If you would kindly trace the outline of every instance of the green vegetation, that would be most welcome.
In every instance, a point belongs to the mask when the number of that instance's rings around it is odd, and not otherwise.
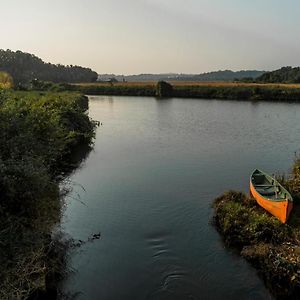
[[[44,62],[39,58],[32,54],[26,53],[19,51],[14,52],[10,50],[4,50],[0,49],[0,71],[5,71],[11,75],[16,85],[23,84],[28,84],[31,80],[36,79],[55,82],[94,82],[97,78],[97,73],[88,68],[84,68],[79,66],[66,66],[58,64],[56,65]]]
[[[290,241],[292,237],[290,227],[282,225],[280,221],[274,217],[269,216],[267,213],[258,207],[254,199],[249,199],[247,196],[239,192],[229,191],[215,200],[214,206],[216,214],[215,219],[217,226],[222,232],[226,244],[233,246],[244,246],[253,245],[261,242],[279,244],[283,242]]]
[[[128,96],[150,96],[154,97],[156,93],[155,86],[152,84],[146,84],[148,83],[142,84],[119,84],[109,83],[111,84],[103,83],[96,84],[84,84],[72,85],[71,90],[74,91],[78,91],[84,94],[91,95],[105,95]]]
[[[84,112],[88,106],[88,99],[80,94],[72,93],[17,92],[1,90],[0,95],[0,234],[0,299],[23,299],[35,291],[40,290],[45,290],[49,280],[55,270],[53,260],[57,259],[58,255],[52,255],[55,251],[54,243],[50,235],[54,224],[60,220],[62,200],[59,183],[62,178],[61,174],[68,168],[68,155],[76,145],[81,143],[90,144],[94,135],[94,124]]]
[[[43,81],[38,79],[34,79],[32,80],[31,80],[29,85],[25,86],[23,86],[23,90],[34,91],[44,91],[57,92],[61,92],[69,90],[72,90],[72,86],[70,84],[66,83],[54,83],[50,81]]]
[[[241,255],[257,268],[265,281],[267,286],[274,294],[277,298],[284,299],[296,299],[300,288],[300,205],[298,201],[300,193],[300,159],[297,159],[294,164],[292,177],[289,179],[281,178],[281,179],[294,197],[295,203],[291,216],[287,224],[283,224],[260,207],[258,205],[255,200],[248,197],[242,193],[233,191],[228,191],[216,199],[214,203],[215,214],[214,217],[214,224],[222,236],[226,245],[237,248]]]
[[[262,75],[256,79],[256,82],[271,83],[300,83],[300,67],[294,67],[296,68],[288,67],[284,67],[280,69],[270,72],[268,72]]]
[[[286,102],[291,101],[296,102],[300,101],[300,87],[269,86],[259,85],[238,85],[220,86],[206,85],[208,86],[200,85],[191,86],[174,86],[174,90],[173,93],[174,97],[189,98],[219,99],[238,100],[270,101],[281,101]]]
[[[4,72],[0,72],[0,89],[5,89],[12,88],[13,86],[13,80],[11,76],[8,73]]]

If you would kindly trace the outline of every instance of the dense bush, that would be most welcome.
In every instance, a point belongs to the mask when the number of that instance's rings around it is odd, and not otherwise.
[[[8,73],[4,72],[0,72],[0,89],[4,89],[13,87],[13,80],[12,78]]]
[[[90,143],[94,133],[94,124],[84,112],[87,107],[87,98],[78,94],[60,93],[23,92],[1,91],[0,96],[0,233],[0,299],[22,299],[36,288],[44,288],[45,284],[47,252],[46,246],[49,241],[48,237],[55,222],[59,221],[61,209],[59,183],[59,174],[66,168],[68,163],[65,158],[73,147],[84,141]]]

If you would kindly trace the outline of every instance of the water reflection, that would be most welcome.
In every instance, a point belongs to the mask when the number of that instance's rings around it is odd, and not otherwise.
[[[299,148],[300,139],[299,108],[298,104],[262,103],[258,105],[248,102],[182,99],[157,100],[153,98],[125,97],[94,97],[90,102],[90,116],[105,125],[98,128],[95,147],[81,169],[72,176],[72,180],[84,186],[84,190],[74,187],[74,191],[86,205],[70,201],[65,216],[65,230],[75,238],[84,240],[92,232],[101,232],[102,239],[84,248],[82,252],[73,256],[70,265],[78,271],[65,284],[66,291],[81,291],[80,299],[102,300],[119,299],[126,300],[145,299],[272,299],[254,270],[243,259],[225,250],[221,239],[213,227],[209,225],[212,211],[210,202],[219,194],[228,189],[237,189],[247,191],[249,174],[254,168],[259,167],[271,173],[288,169],[294,157],[294,151]]]

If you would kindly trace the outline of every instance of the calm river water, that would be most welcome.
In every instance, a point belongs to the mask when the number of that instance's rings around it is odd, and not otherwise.
[[[154,98],[90,96],[90,116],[104,124],[98,128],[94,149],[83,164],[70,178],[74,184],[74,190],[70,196],[64,216],[63,229],[76,239],[86,240],[92,233],[101,232],[101,239],[84,245],[71,259],[69,266],[75,270],[65,284],[65,290],[75,293],[80,292],[77,299],[110,300],[161,299],[165,300],[206,299],[272,299],[255,270],[235,254],[224,248],[221,238],[210,223],[213,212],[211,206],[213,199],[225,190],[232,189],[248,191],[248,180],[250,172],[257,167],[270,172],[287,172],[294,158],[294,152],[300,149],[300,106],[296,104],[239,102],[229,101],[181,99],[158,100]]]

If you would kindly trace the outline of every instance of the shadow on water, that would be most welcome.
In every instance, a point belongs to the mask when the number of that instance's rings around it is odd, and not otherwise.
[[[69,153],[63,157],[61,167],[61,174],[63,177],[67,177],[71,175],[73,172],[78,170],[83,164],[88,157],[90,153],[93,149],[93,146],[86,142],[83,142],[79,144],[74,146],[71,153]]]
[[[77,241],[62,232],[60,228],[53,224],[52,232],[49,232],[45,238],[47,239],[46,243],[47,247],[47,257],[46,268],[49,270],[45,276],[45,290],[37,289],[26,300],[43,300],[72,299],[76,299],[77,295],[77,292],[65,294],[61,289],[63,281],[69,276],[72,271],[68,266],[69,256],[79,247],[86,242],[84,241]],[[89,155],[93,148],[88,142],[83,142],[73,147],[72,152],[62,159],[60,178],[65,178],[70,175],[82,165]],[[72,190],[69,188],[61,187],[62,193],[62,199]],[[91,237],[87,239],[88,243],[96,239],[93,234]]]

